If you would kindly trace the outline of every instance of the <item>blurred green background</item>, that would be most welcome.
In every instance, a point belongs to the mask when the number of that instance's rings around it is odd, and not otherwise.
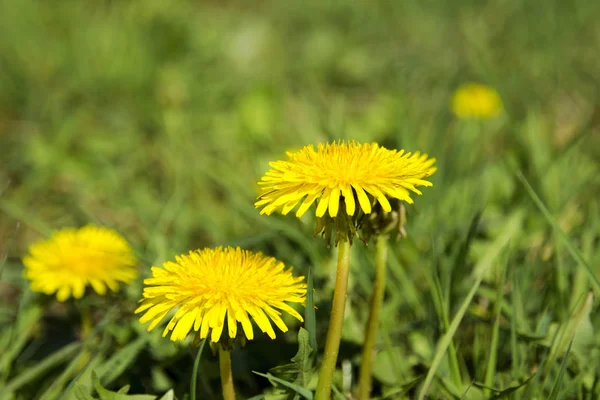
[[[417,392],[405,385],[428,371],[438,341],[473,283],[474,270],[492,265],[454,337],[464,386],[449,382],[447,361],[441,366],[431,391],[433,398],[488,398],[492,392],[468,382],[486,382],[490,354],[497,354],[491,385],[499,391],[527,382],[512,398],[548,398],[559,381],[558,398],[598,398],[600,387],[598,302],[582,303],[591,288],[582,266],[571,255],[516,176],[521,170],[577,250],[600,277],[599,223],[600,169],[600,1],[354,1],[168,2],[164,0],[62,1],[0,0],[0,330],[0,390],[7,399],[59,398],[74,377],[89,385],[90,371],[66,358],[33,375],[31,369],[78,338],[78,306],[28,292],[20,259],[31,242],[59,228],[94,223],[114,228],[125,236],[139,252],[141,278],[118,295],[88,301],[98,310],[117,305],[116,315],[108,319],[97,310],[94,321],[105,321],[90,352],[104,385],[113,389],[130,383],[132,393],[161,394],[172,387],[180,400],[187,395],[194,352],[187,343],[175,346],[155,332],[148,335],[132,313],[149,268],[193,248],[234,244],[275,256],[305,275],[311,266],[315,277],[319,345],[323,347],[335,269],[335,253],[312,234],[315,219],[261,215],[253,208],[258,182],[271,160],[283,159],[286,151],[341,138],[428,153],[439,161],[433,183],[409,210],[408,238],[392,245],[387,289],[376,359],[374,396],[411,397]],[[372,246],[356,242],[340,362],[348,363],[350,374],[338,375],[337,387],[346,394],[355,383],[373,273]],[[297,325],[290,321],[291,331],[273,341],[263,336],[234,352],[234,374],[240,398],[273,393],[269,381],[253,374],[286,363],[295,354]],[[488,120],[461,120],[452,115],[448,104],[456,87],[475,80],[497,89],[505,106],[502,115]],[[207,353],[202,359],[199,398],[219,398],[217,359]],[[122,348],[128,349],[118,369],[105,362]],[[562,356],[575,336],[568,360]]]

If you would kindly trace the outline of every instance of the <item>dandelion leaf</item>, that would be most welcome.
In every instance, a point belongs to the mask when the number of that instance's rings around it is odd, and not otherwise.
[[[308,384],[312,371],[312,364],[311,357],[312,349],[309,343],[310,340],[308,331],[301,327],[298,336],[298,342],[299,346],[298,351],[295,356],[291,359],[291,363],[273,368],[269,371],[272,375],[278,378],[301,388],[305,388]],[[298,392],[289,386],[283,385],[282,384],[286,400],[298,399]]]
[[[254,371],[253,372],[258,375],[266,378],[275,386],[280,385],[286,388],[291,389],[294,393],[293,397],[286,396],[285,399],[290,398],[298,399],[303,398],[309,400],[313,400],[313,395],[310,390],[295,384],[279,378],[274,376],[270,373],[264,374]]]

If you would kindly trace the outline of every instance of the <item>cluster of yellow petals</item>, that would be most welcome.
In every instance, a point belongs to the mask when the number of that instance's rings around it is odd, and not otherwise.
[[[219,248],[196,250],[186,255],[177,256],[175,262],[165,262],[162,268],[152,266],[152,277],[144,280],[145,286],[140,306],[135,313],[146,312],[139,320],[143,323],[152,321],[148,328],[150,332],[171,310],[177,310],[163,331],[164,337],[171,331],[171,341],[183,340],[192,329],[200,332],[200,338],[207,337],[210,329],[210,341],[219,342],[226,323],[229,337],[236,338],[239,322],[247,339],[253,339],[254,335],[250,317],[254,320],[260,329],[274,339],[275,333],[270,321],[274,322],[281,331],[286,332],[288,328],[282,319],[280,310],[289,314],[302,321],[302,316],[285,302],[305,304],[306,284],[302,282],[304,278],[292,276],[292,267],[286,270],[284,264],[274,258],[238,248]]]
[[[451,104],[451,108],[454,114],[460,118],[466,118],[485,119],[493,117],[499,114],[502,109],[502,102],[498,93],[494,88],[478,83],[467,83],[458,88],[454,93]]]
[[[56,293],[58,301],[66,301],[69,297],[80,298],[84,295],[85,289],[89,284],[99,295],[105,295],[107,287],[113,291],[118,291],[120,282],[129,283],[137,276],[136,261],[131,248],[125,239],[115,232],[105,228],[93,226],[87,226],[80,229],[69,228],[61,230],[55,233],[48,239],[37,242],[30,246],[29,253],[23,258],[24,272],[25,277],[31,281],[31,290],[51,295]]]
[[[279,209],[285,215],[298,206],[296,217],[301,217],[318,198],[316,217],[323,217],[328,209],[330,217],[336,217],[339,211],[340,199],[343,198],[346,214],[353,216],[356,210],[356,200],[364,213],[369,214],[373,208],[369,194],[377,200],[385,211],[392,211],[388,198],[395,198],[413,204],[410,192],[421,194],[417,186],[433,186],[426,178],[430,176],[436,171],[435,158],[428,158],[427,154],[413,153],[386,149],[375,143],[339,142],[319,144],[316,150],[311,144],[297,152],[287,153],[288,161],[278,161],[270,163],[271,168],[261,180],[262,192],[254,206],[261,209],[261,214],[270,214]]]

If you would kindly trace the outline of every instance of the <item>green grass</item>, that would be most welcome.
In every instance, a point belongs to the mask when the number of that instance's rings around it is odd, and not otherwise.
[[[306,275],[311,267],[316,309],[316,366],[324,344],[335,273],[335,253],[312,235],[315,219],[259,215],[253,205],[260,176],[288,150],[339,138],[378,142],[387,147],[423,151],[437,158],[438,171],[409,212],[408,238],[390,245],[389,276],[374,367],[374,397],[400,399],[429,395],[433,398],[588,399],[600,397],[600,323],[597,300],[600,258],[600,89],[598,48],[600,44],[600,3],[591,1],[391,2],[266,1],[252,7],[247,2],[168,2],[160,0],[43,2],[0,0],[0,325],[0,399],[64,398],[85,399],[130,385],[129,392],[184,399],[188,396],[197,348],[162,339],[159,331],[148,333],[133,314],[148,268],[195,247],[237,245],[271,254]],[[142,277],[117,295],[83,300],[94,311],[95,330],[84,342],[78,338],[80,303],[58,304],[51,298],[29,292],[20,259],[32,242],[60,227],[102,224],[120,231],[137,250]],[[240,398],[259,396],[272,399],[276,391],[265,375],[297,354],[299,324],[289,321],[291,330],[274,341],[262,336],[233,352],[234,376]],[[351,384],[356,384],[373,271],[373,246],[355,242],[340,360],[352,362]],[[452,90],[466,81],[479,81],[497,88],[506,112],[490,121],[459,121],[448,111]],[[205,348],[194,384],[198,399],[220,398],[217,359]],[[314,390],[317,375],[303,380],[304,389]],[[340,368],[335,387],[348,387]]]

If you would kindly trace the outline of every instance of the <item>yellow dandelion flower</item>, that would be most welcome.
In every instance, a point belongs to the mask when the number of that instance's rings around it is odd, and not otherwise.
[[[299,205],[296,216],[301,217],[318,198],[316,217],[323,217],[328,210],[331,218],[337,217],[342,201],[345,206],[345,213],[350,216],[354,215],[358,205],[366,215],[371,213],[375,198],[384,210],[390,212],[392,208],[387,198],[394,198],[412,203],[410,192],[421,194],[416,186],[433,186],[426,178],[430,176],[436,171],[435,158],[428,158],[427,154],[413,153],[386,149],[375,143],[361,144],[353,141],[349,142],[340,141],[326,144],[319,144],[317,150],[311,144],[296,152],[287,154],[289,160],[270,162],[271,169],[263,177],[260,183],[263,187],[262,192],[255,204],[256,208],[262,208],[261,213],[268,215],[281,208],[284,215]]]
[[[168,261],[164,263],[162,268],[152,266],[152,277],[145,280],[145,287],[141,304],[135,313],[147,312],[139,319],[143,323],[152,321],[147,330],[153,330],[171,310],[178,308],[162,333],[165,337],[171,330],[171,341],[183,340],[192,329],[199,332],[200,338],[206,338],[211,330],[210,341],[219,342],[225,326],[229,337],[234,339],[238,332],[238,321],[242,325],[243,334],[250,340],[254,337],[251,318],[255,321],[259,328],[273,339],[275,335],[271,321],[283,332],[289,330],[281,318],[281,310],[303,322],[302,316],[286,303],[305,303],[306,284],[302,283],[304,277],[293,277],[291,268],[286,270],[284,264],[274,258],[233,247],[219,248],[190,251],[188,255],[177,256],[175,262]]]
[[[31,290],[51,295],[55,293],[59,301],[65,301],[70,297],[81,298],[85,291],[86,286],[90,285],[98,294],[105,295],[107,287],[114,292],[119,290],[119,282],[129,283],[137,276],[136,261],[131,248],[125,239],[113,230],[94,226],[87,226],[80,229],[69,228],[61,230],[55,233],[48,239],[37,242],[30,246],[28,255],[23,258],[24,272],[25,277],[31,281]]]
[[[502,102],[498,93],[494,88],[482,84],[474,83],[468,83],[458,88],[454,94],[451,103],[451,108],[454,114],[460,118],[468,118],[485,119],[493,117],[499,114],[502,109]]]

